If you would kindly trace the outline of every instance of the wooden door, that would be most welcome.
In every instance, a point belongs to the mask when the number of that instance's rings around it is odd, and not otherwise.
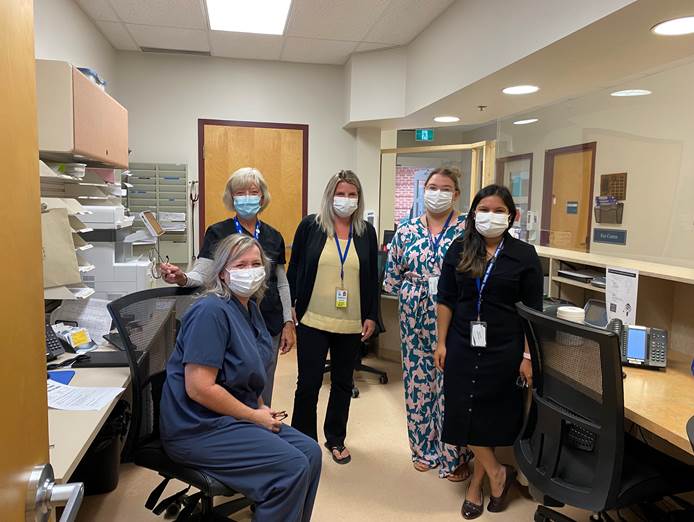
[[[208,226],[232,216],[224,206],[222,198],[228,178],[236,170],[243,167],[255,167],[261,171],[267,182],[271,196],[271,202],[261,215],[261,219],[276,228],[283,236],[288,249],[287,260],[291,242],[298,223],[306,213],[307,193],[308,125],[302,125],[223,121],[217,120],[199,120],[199,136],[200,152],[199,169],[200,191],[200,243]]]
[[[545,151],[545,170],[542,227],[542,243],[552,247],[587,252],[589,247],[592,218],[592,207],[596,142]]]
[[[0,127],[0,155],[4,171],[3,202],[0,206],[0,243],[3,248],[3,272],[15,276],[3,278],[3,297],[0,301],[0,335],[3,361],[0,365],[0,410],[3,414],[0,435],[0,519],[9,522],[24,521],[28,472],[36,465],[48,463],[48,434],[46,388],[40,205],[34,47],[33,0],[2,0],[0,4],[0,115],[3,123]]]

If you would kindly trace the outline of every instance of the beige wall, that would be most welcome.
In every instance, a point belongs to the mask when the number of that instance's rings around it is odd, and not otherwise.
[[[694,107],[691,103],[690,87],[694,81],[694,62],[647,77],[635,82],[513,118],[539,117],[540,123],[515,127],[510,120],[499,123],[498,157],[533,152],[532,208],[541,212],[545,150],[593,141],[597,143],[594,193],[599,194],[600,174],[628,172],[627,197],[622,225],[592,224],[595,227],[627,229],[627,246],[619,246],[594,243],[591,252],[690,266],[694,266],[694,140]],[[609,96],[610,91],[631,87],[647,88],[653,92],[649,97],[617,98]]]
[[[111,92],[113,82],[116,76],[115,63],[116,52],[98,29],[78,6],[74,0],[34,0],[35,54],[37,58],[67,61],[78,67],[88,67],[97,71],[101,77],[107,81],[107,91]]]

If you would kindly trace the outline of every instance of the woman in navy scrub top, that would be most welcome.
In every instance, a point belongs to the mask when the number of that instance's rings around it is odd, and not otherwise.
[[[161,437],[166,452],[173,460],[201,470],[232,488],[241,492],[256,503],[255,520],[259,522],[301,522],[310,520],[321,471],[321,451],[315,441],[280,421],[281,415],[263,404],[261,395],[266,383],[266,370],[273,357],[272,340],[257,304],[265,289],[265,275],[269,264],[258,242],[247,235],[235,234],[219,242],[214,259],[214,277],[206,283],[207,295],[194,303],[184,317],[174,350],[167,364],[167,375],[161,402]]]
[[[522,386],[530,383],[532,376],[530,356],[515,303],[521,301],[528,306],[542,310],[543,277],[539,259],[533,246],[513,238],[508,232],[516,216],[516,208],[509,190],[503,186],[491,185],[482,189],[474,198],[467,217],[464,235],[452,243],[444,259],[438,287],[438,344],[434,355],[436,366],[444,372],[444,390],[445,406],[442,439],[445,443],[468,447],[475,454],[474,469],[461,511],[465,519],[479,518],[483,511],[482,486],[485,476],[489,477],[491,495],[487,510],[495,513],[505,509],[508,492],[515,479],[516,471],[497,462],[494,447],[512,445],[521,427],[523,408]]]

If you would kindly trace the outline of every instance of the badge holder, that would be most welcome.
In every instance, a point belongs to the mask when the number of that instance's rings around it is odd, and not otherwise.
[[[485,348],[487,345],[487,341],[486,337],[487,331],[487,323],[480,321],[471,321],[471,346],[478,348]]]
[[[335,305],[337,309],[346,309],[348,305],[348,292],[346,289],[337,287],[335,291]]]

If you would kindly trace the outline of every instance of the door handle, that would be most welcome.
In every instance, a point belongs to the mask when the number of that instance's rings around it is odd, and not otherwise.
[[[26,522],[47,522],[51,512],[55,507],[65,506],[59,522],[74,522],[76,518],[84,496],[84,483],[55,484],[53,469],[50,464],[36,466],[32,471],[29,478],[25,515]]]

